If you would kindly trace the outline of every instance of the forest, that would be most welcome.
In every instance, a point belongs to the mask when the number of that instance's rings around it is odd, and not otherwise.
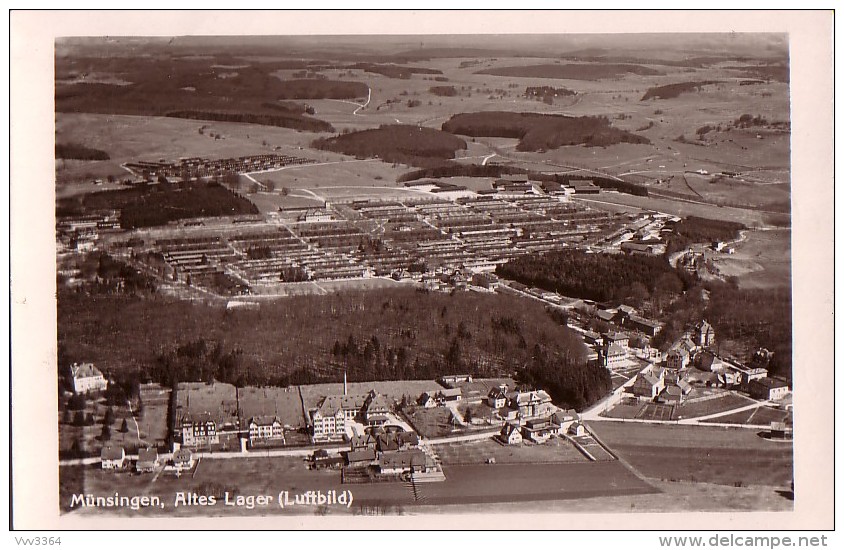
[[[361,158],[379,158],[387,162],[402,163],[418,165],[420,160],[435,161],[454,158],[455,152],[468,148],[465,141],[451,134],[433,129],[410,125],[383,125],[376,129],[358,131],[329,138],[319,138],[311,144],[315,149],[328,150]]]
[[[55,148],[55,159],[62,159],[85,160],[109,160],[109,156],[107,152],[97,149],[91,148],[75,143],[64,143],[62,144],[56,143]]]
[[[641,101],[645,101],[649,99],[668,99],[675,98],[684,93],[696,91],[700,91],[703,86],[720,83],[717,81],[694,81],[692,82],[683,82],[649,88],[641,99]]]
[[[189,218],[252,214],[258,214],[258,208],[246,198],[214,182],[198,182],[156,184],[124,189],[104,191],[66,198],[60,201],[57,210],[57,214],[66,215],[76,215],[99,210],[120,210],[121,228],[126,229],[163,225],[173,221]]]
[[[717,241],[729,241],[737,238],[740,231],[747,228],[742,223],[708,219],[695,216],[689,216],[676,223],[670,222],[666,224],[666,228],[672,228],[673,232],[667,235],[666,255],[682,250],[694,243],[711,243]]]
[[[363,71],[378,74],[391,78],[408,79],[414,74],[441,75],[442,71],[435,69],[415,67],[405,66],[390,64],[362,63],[357,63],[347,68],[365,70]]]
[[[660,71],[640,65],[615,63],[579,63],[575,64],[548,64],[490,68],[478,72],[475,74],[486,74],[490,75],[535,78],[567,79],[572,80],[584,80],[588,81],[620,77],[626,74],[634,74],[648,76],[663,75]]]
[[[277,303],[265,303],[260,310],[227,311],[219,307],[172,300],[162,296],[89,295],[62,290],[58,296],[59,367],[74,361],[92,361],[120,379],[154,380],[159,382],[220,380],[238,384],[279,385],[340,381],[345,368],[350,381],[409,379],[432,379],[447,373],[468,372],[478,376],[514,375],[528,383],[548,389],[560,404],[582,408],[609,391],[609,378],[586,366],[586,351],[580,337],[551,318],[540,304],[515,297],[470,293],[444,294],[405,289],[387,291],[292,297]]]
[[[296,114],[265,114],[220,112],[189,110],[167,112],[165,116],[173,118],[227,122],[234,122],[256,124],[281,127],[313,132],[334,132],[334,127],[322,120],[307,117]]]
[[[528,113],[490,111],[482,112],[456,114],[442,125],[443,130],[451,133],[479,137],[499,137],[516,138],[520,140],[517,146],[517,151],[538,151],[574,145],[597,146],[602,147],[620,143],[648,144],[649,140],[645,137],[612,127],[607,117],[593,116],[574,117]]]
[[[671,267],[664,258],[613,254],[590,254],[580,250],[568,250],[551,252],[534,256],[521,256],[497,267],[496,273],[502,277],[572,297],[617,304],[622,302],[634,305],[648,299],[658,298],[664,295],[676,296],[683,290],[685,283],[679,272]]]
[[[159,116],[166,116],[170,113],[193,113],[186,118],[198,118],[198,114],[209,114],[208,120],[237,120],[223,117],[239,117],[242,121],[312,131],[330,131],[326,122],[310,117],[307,112],[289,108],[281,117],[276,106],[281,99],[350,99],[367,96],[368,87],[360,82],[319,79],[303,79],[281,80],[274,72],[287,64],[256,63],[235,68],[216,64],[214,58],[199,59],[161,57],[155,58],[89,59],[56,59],[57,76],[72,77],[90,72],[110,75],[106,81],[57,80],[55,95],[55,112],[96,113]]]
[[[434,95],[448,97],[459,95],[457,89],[453,86],[434,86],[429,88],[429,92]]]

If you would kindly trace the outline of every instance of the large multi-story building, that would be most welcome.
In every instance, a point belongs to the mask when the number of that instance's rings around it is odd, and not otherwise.
[[[324,397],[317,408],[311,410],[314,440],[342,439],[346,434],[346,426],[348,422],[356,420],[371,426],[379,426],[384,424],[389,420],[388,413],[392,410],[392,405],[386,397],[372,390],[364,395],[332,395]]]
[[[91,363],[86,363],[82,364],[72,364],[71,371],[74,392],[80,394],[98,391],[103,391],[107,389],[108,383],[102,372]]]

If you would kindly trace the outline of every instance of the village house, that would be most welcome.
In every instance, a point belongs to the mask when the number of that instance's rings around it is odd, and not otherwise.
[[[603,348],[600,357],[602,366],[611,370],[624,366],[627,362],[628,354],[627,350],[619,344],[611,343],[608,347]]]
[[[639,373],[631,389],[634,395],[645,398],[652,399],[658,396],[665,388],[665,370],[652,366]]]
[[[370,426],[382,426],[389,421],[388,413],[390,413],[393,405],[386,397],[371,390],[367,396],[361,414],[362,421]]]
[[[669,351],[666,358],[666,368],[679,371],[684,369],[689,365],[690,355],[688,351],[682,348],[676,348]]]
[[[573,423],[580,420],[580,415],[573,409],[561,410],[563,409],[557,411],[551,416],[550,421],[555,424],[558,425],[561,431],[567,431]]]
[[[692,387],[686,380],[680,379],[675,382],[668,383],[659,395],[660,401],[671,403],[680,403],[691,391]]]
[[[427,460],[424,452],[419,450],[388,452],[382,453],[378,461],[381,474],[400,474],[406,472],[417,473],[421,473],[427,470],[426,464]]]
[[[136,463],[136,471],[140,473],[149,472],[153,472],[159,464],[159,456],[157,450],[153,448],[147,448],[145,449],[140,449],[137,462]]]
[[[549,394],[543,390],[530,391],[520,392],[516,391],[508,393],[508,397],[507,408],[518,411],[519,418],[530,418],[544,415],[550,413],[553,407],[551,398]]]
[[[86,363],[80,364],[74,363],[71,367],[71,372],[74,392],[78,394],[82,394],[99,391],[103,391],[107,389],[108,383],[101,371],[91,363]]]
[[[366,449],[350,451],[346,454],[346,464],[351,467],[365,467],[375,463],[377,457],[375,449]]]
[[[434,396],[427,392],[423,392],[417,400],[417,404],[425,408],[435,408],[438,404]]]
[[[101,465],[103,470],[110,470],[121,469],[125,466],[126,456],[123,446],[106,445],[101,449]]]
[[[538,443],[544,443],[553,435],[558,434],[560,429],[559,425],[550,421],[550,418],[536,419],[528,420],[522,428],[522,432],[523,438]]]
[[[603,344],[605,348],[609,347],[610,345],[615,344],[621,347],[626,351],[630,350],[629,349],[629,337],[626,333],[622,332],[609,332],[603,335]]]
[[[184,415],[180,423],[180,429],[182,438],[181,445],[191,447],[200,447],[214,445],[220,443],[220,436],[217,423],[209,412],[204,414],[188,415]]]
[[[513,445],[521,443],[523,439],[521,431],[518,425],[509,423],[508,423],[503,426],[499,435],[501,441],[509,445]]]
[[[351,451],[356,451],[370,449],[375,449],[376,443],[376,436],[371,433],[365,433],[361,435],[353,435],[350,441],[350,445]]]
[[[194,460],[193,453],[189,449],[183,448],[178,448],[173,454],[172,459],[174,467],[178,470],[188,470],[192,468],[194,464]]]
[[[713,327],[705,320],[703,320],[695,326],[692,333],[695,344],[701,347],[709,347],[715,344],[715,335]]]
[[[248,427],[249,439],[250,444],[270,442],[279,442],[283,444],[285,440],[284,435],[283,426],[281,422],[277,417],[264,415],[265,416],[255,416],[249,419]]]
[[[783,381],[768,377],[751,380],[748,385],[748,389],[751,397],[756,399],[775,400],[781,399],[787,395],[789,391],[788,384]]]
[[[507,402],[507,387],[506,383],[490,389],[487,398],[487,402],[490,407],[494,409],[499,409],[505,406]]]

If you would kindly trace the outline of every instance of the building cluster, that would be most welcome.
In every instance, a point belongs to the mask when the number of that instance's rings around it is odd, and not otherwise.
[[[550,395],[545,390],[532,390],[528,391],[510,390],[507,385],[503,384],[490,390],[486,398],[487,405],[494,410],[493,416],[505,422],[516,422],[521,423],[528,420],[549,416],[557,409],[552,403]]]
[[[58,218],[56,226],[56,239],[60,251],[80,252],[88,252],[96,250],[100,236],[104,232],[120,230],[120,215],[118,211],[107,211],[75,216],[62,216]]]
[[[370,392],[360,395],[331,395],[323,397],[316,408],[309,411],[312,427],[313,441],[318,442],[344,440],[349,438],[351,430],[346,430],[356,422],[369,427],[375,427],[384,426],[390,419],[389,414],[393,411],[394,403],[385,396],[370,390]]]
[[[573,410],[557,410],[550,415],[534,418],[529,418],[519,422],[506,422],[497,436],[500,441],[509,445],[516,445],[526,441],[538,444],[546,443],[553,436],[567,434],[578,436],[583,435],[585,429],[580,420],[580,415]]]
[[[196,462],[194,454],[188,449],[179,449],[174,452],[169,460],[164,459],[155,448],[144,448],[139,450],[137,456],[134,460],[126,454],[124,447],[116,445],[105,445],[101,450],[100,457],[102,470],[123,471],[131,469],[139,473],[152,473],[163,467],[168,466],[177,472],[181,472],[192,469]]]
[[[174,162],[168,162],[164,160],[154,161],[141,161],[126,163],[125,166],[137,176],[142,176],[148,179],[162,177],[168,178],[200,177],[209,177],[222,176],[228,173],[247,173],[274,170],[287,166],[307,164],[315,162],[314,160],[286,155],[272,154],[261,154],[234,158],[210,159],[198,157],[184,158]]]
[[[618,223],[608,213],[562,201],[555,197],[532,195],[508,198],[473,196],[456,199],[445,199],[389,201],[358,201],[305,209],[298,213],[299,220],[285,226],[267,225],[257,230],[253,227],[223,237],[211,236],[201,227],[193,237],[189,232],[178,238],[162,239],[147,251],[164,253],[165,263],[183,280],[189,275],[193,285],[231,294],[242,294],[251,286],[310,280],[327,280],[388,276],[420,281],[424,274],[437,275],[458,270],[466,277],[494,271],[497,266],[519,256],[576,246],[614,229]],[[378,223],[378,232],[372,233],[371,223]]]
[[[179,447],[197,450],[241,450],[286,446],[289,434],[302,427],[283,414],[284,408],[296,410],[290,405],[298,403],[298,396],[289,388],[260,388],[252,387],[238,388],[229,384],[182,383],[178,388],[176,398],[176,410],[174,431]]]

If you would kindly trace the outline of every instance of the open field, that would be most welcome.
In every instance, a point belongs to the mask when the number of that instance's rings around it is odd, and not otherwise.
[[[273,153],[276,146],[283,148],[278,152],[321,160],[329,157],[316,151],[301,151],[298,147],[306,147],[313,134],[282,128],[250,124],[186,120],[164,117],[151,117],[123,115],[56,113],[56,140],[68,141],[106,151],[111,159],[106,161],[58,161],[57,166],[57,180],[59,184],[112,175],[120,179],[131,176],[126,170],[120,167],[121,163],[140,160],[156,161],[161,158],[173,160],[183,157],[227,158],[248,155]],[[211,133],[222,135],[221,140],[210,137]],[[203,135],[197,130],[204,126]]]
[[[138,418],[138,423],[141,429],[141,437],[152,444],[166,442],[168,432],[167,421],[167,412],[171,391],[170,389],[156,384],[142,385],[141,394],[141,401],[144,408]]]
[[[665,512],[669,513],[692,512],[728,512],[789,511],[793,509],[793,498],[784,487],[780,489],[762,486],[754,487],[732,487],[714,484],[683,482],[669,482],[649,480],[649,484],[659,491],[654,493],[622,496],[601,496],[578,500],[545,501],[532,503],[524,502],[519,505],[520,514],[533,514],[539,525],[551,527],[558,519],[547,514],[559,513],[596,512],[601,514],[635,512]],[[463,504],[428,506],[421,506],[413,510],[426,514],[483,513],[498,514],[512,513],[512,503],[488,503],[471,505]],[[704,527],[708,525],[706,518],[699,526]]]
[[[628,205],[639,209],[652,210],[683,217],[696,216],[711,219],[742,223],[750,227],[765,227],[770,225],[774,222],[788,217],[781,214],[770,214],[752,210],[718,206],[696,202],[688,202],[668,199],[654,196],[642,197],[626,194],[609,192],[594,198],[576,198],[576,202],[582,202],[594,208],[600,208],[605,203],[616,205]]]
[[[539,445],[529,442],[516,445],[506,445],[491,438],[486,440],[450,443],[435,446],[436,450],[444,465],[485,464],[488,458],[494,458],[497,464],[563,463],[576,462],[587,462],[586,457],[564,438],[558,437],[552,437],[545,444]]]
[[[412,407],[404,411],[411,424],[421,437],[428,438],[440,437],[450,435],[456,431],[459,425],[456,422],[452,423],[452,413],[448,408],[444,407],[427,408],[419,407]]]
[[[747,239],[735,246],[736,252],[730,255],[724,254],[715,254],[712,259],[722,275],[737,277],[740,287],[747,288],[765,289],[788,286],[791,284],[791,230],[772,230],[770,231],[751,231],[747,233]]]
[[[702,422],[713,422],[733,424],[744,424],[764,426],[768,426],[773,422],[785,422],[790,425],[793,422],[791,412],[765,407],[756,408],[727,415],[716,417],[709,420],[705,420]]]
[[[238,396],[242,419],[248,419],[254,416],[277,416],[283,425],[288,425],[294,428],[306,427],[307,421],[303,415],[302,406],[299,394],[296,388],[256,387],[247,387],[239,389]]]
[[[687,418],[693,418],[728,411],[735,408],[753,404],[754,400],[738,393],[725,391],[719,397],[703,400],[690,402],[686,401],[678,406],[676,412],[676,419]]]
[[[790,444],[768,441],[758,436],[753,430],[694,426],[659,425],[606,422],[591,422],[590,427],[604,443],[646,477],[672,481],[688,481],[734,485],[762,485],[783,487],[788,485],[793,476],[792,448]]]

